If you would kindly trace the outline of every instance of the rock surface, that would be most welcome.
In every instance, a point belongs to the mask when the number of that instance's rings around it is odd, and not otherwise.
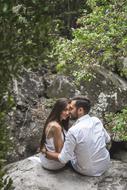
[[[126,190],[127,188],[127,163],[123,163],[119,161],[115,161],[113,160],[111,161],[111,165],[108,171],[107,171],[100,177],[93,177],[83,176],[74,172],[71,168],[66,168],[63,170],[58,172],[54,171],[48,171],[43,169],[40,164],[32,161],[27,158],[27,159],[11,164],[7,165],[8,171],[8,175],[12,178],[13,182],[14,190]]]
[[[92,114],[96,115],[99,117],[103,118],[103,115],[108,112],[116,112],[120,110],[126,105],[127,105],[127,101],[126,97],[127,91],[127,81],[121,78],[116,74],[110,71],[109,71],[102,67],[98,67],[100,68],[94,68],[94,79],[90,81],[83,81],[81,82],[80,93],[84,95],[88,96],[92,103]]]
[[[48,82],[50,79],[50,84],[49,82],[48,87],[46,91],[47,97],[52,98],[57,97],[55,98],[64,97],[73,97],[76,93],[76,89],[75,85],[74,85],[72,80],[69,80],[69,78],[64,76],[58,76],[60,75],[56,76],[55,75],[53,76],[48,76]]]
[[[112,72],[107,70],[101,67],[94,69],[95,73],[95,77],[94,80],[85,82],[83,81],[77,88],[75,85],[73,80],[65,76],[49,73],[43,69],[38,71],[33,71],[24,69],[21,76],[17,79],[13,79],[13,86],[12,90],[16,104],[15,110],[10,111],[8,115],[8,121],[10,128],[10,136],[13,137],[13,143],[14,147],[12,152],[10,152],[7,159],[9,163],[15,161],[25,158],[31,155],[35,154],[40,142],[44,124],[53,104],[54,99],[66,96],[66,97],[70,97],[81,94],[87,96],[92,101],[92,105],[91,114],[98,117],[103,120],[104,114],[111,111],[114,112],[118,111],[123,108],[127,104],[127,100],[126,96],[127,92],[127,82]]]

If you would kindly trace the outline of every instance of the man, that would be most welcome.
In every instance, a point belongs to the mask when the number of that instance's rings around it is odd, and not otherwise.
[[[58,160],[62,163],[66,163],[70,160],[73,168],[78,172],[84,175],[93,176],[99,176],[103,174],[107,169],[109,166],[110,162],[110,158],[108,150],[106,149],[106,145],[110,140],[110,138],[108,134],[104,128],[102,122],[96,117],[90,117],[89,113],[91,105],[90,101],[86,98],[82,97],[76,97],[78,98],[73,98],[70,105],[71,108],[70,113],[72,119],[78,119],[75,123],[68,131],[64,145],[62,149],[61,153],[54,153],[46,151],[46,156],[50,159]]]

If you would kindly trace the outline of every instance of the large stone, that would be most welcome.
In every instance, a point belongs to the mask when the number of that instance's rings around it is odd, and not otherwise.
[[[127,92],[127,82],[121,78],[117,75],[110,71],[109,71],[102,67],[95,67],[93,73],[94,73],[94,77],[93,80],[89,81],[82,81],[81,84],[80,89],[80,93],[89,97],[92,102],[92,108],[91,113],[99,117],[103,118],[103,116],[105,113],[112,112],[116,112],[119,110],[120,110],[127,105],[127,100],[126,96]]]
[[[112,160],[110,169],[104,173],[101,177],[93,177],[83,176],[74,172],[73,170],[69,168],[65,168],[64,170],[58,172],[54,171],[48,171],[43,169],[39,163],[34,163],[30,160],[27,158],[28,159],[11,164],[7,166],[8,170],[7,175],[12,178],[13,182],[14,190],[67,190],[65,189],[74,190],[126,190],[127,188],[127,163],[123,163],[119,161],[114,161]]]
[[[38,98],[43,96],[44,94],[44,88],[43,79],[43,75],[42,75],[38,72],[34,72],[30,70],[27,70],[24,68],[21,75],[18,78],[13,80],[13,90],[14,94],[17,104],[17,105],[21,106],[21,104],[26,103],[33,104],[31,103],[37,102],[37,100]]]
[[[39,148],[44,124],[49,113],[50,109],[48,106],[48,100],[47,102],[44,98],[43,100],[39,100],[37,104],[33,106],[29,106],[27,110],[23,111],[22,110],[18,108],[8,116],[10,131],[10,138],[11,136],[13,142],[12,143],[13,149],[7,155],[7,159],[9,163],[12,162],[22,159],[34,154],[37,150]]]
[[[47,97],[52,98],[56,97],[55,98],[67,97],[71,97],[75,95],[76,93],[76,88],[73,81],[69,79],[70,78],[63,76],[61,76],[57,75],[59,76],[53,75],[55,76],[50,76],[46,79],[50,82],[49,83],[47,86],[47,90],[46,91]]]
[[[44,124],[47,117],[52,106],[52,100],[62,97],[70,97],[81,94],[89,97],[92,103],[91,115],[97,116],[103,120],[104,114],[110,112],[116,112],[122,109],[127,104],[127,100],[126,96],[127,92],[127,82],[122,79],[117,75],[109,71],[102,67],[94,68],[94,79],[90,81],[82,81],[78,88],[74,85],[74,81],[66,76],[62,76],[55,74],[49,74],[45,71],[42,70],[34,72],[33,71],[24,69],[22,76],[19,77],[19,79],[13,79],[13,92],[16,104],[16,110],[11,110],[8,116],[9,125],[11,129],[11,137],[13,137],[13,141],[14,147],[12,152],[8,156],[8,161],[10,162],[24,158],[29,156],[35,153],[39,144]],[[34,110],[36,114],[32,114]]]

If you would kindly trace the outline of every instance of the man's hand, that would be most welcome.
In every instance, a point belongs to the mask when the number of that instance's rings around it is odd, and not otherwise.
[[[45,147],[44,146],[41,150],[42,153],[45,154],[46,154],[46,150],[47,151]]]
[[[40,150],[41,153],[45,155],[46,158],[51,160],[55,160],[59,161],[58,157],[59,153],[55,152],[51,152],[47,150],[45,144]]]
[[[46,154],[47,150],[45,146],[45,144],[40,150],[41,153]]]

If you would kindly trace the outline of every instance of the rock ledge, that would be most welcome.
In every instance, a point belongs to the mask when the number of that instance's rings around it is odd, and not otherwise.
[[[124,162],[112,160],[110,169],[103,175],[100,177],[93,177],[83,176],[74,172],[71,168],[66,168],[63,170],[58,172],[54,171],[48,171],[42,168],[40,164],[35,162],[32,162],[28,157],[27,159],[7,165],[8,173],[8,175],[12,178],[13,182],[14,190],[126,190],[127,188],[127,163],[122,163]]]

